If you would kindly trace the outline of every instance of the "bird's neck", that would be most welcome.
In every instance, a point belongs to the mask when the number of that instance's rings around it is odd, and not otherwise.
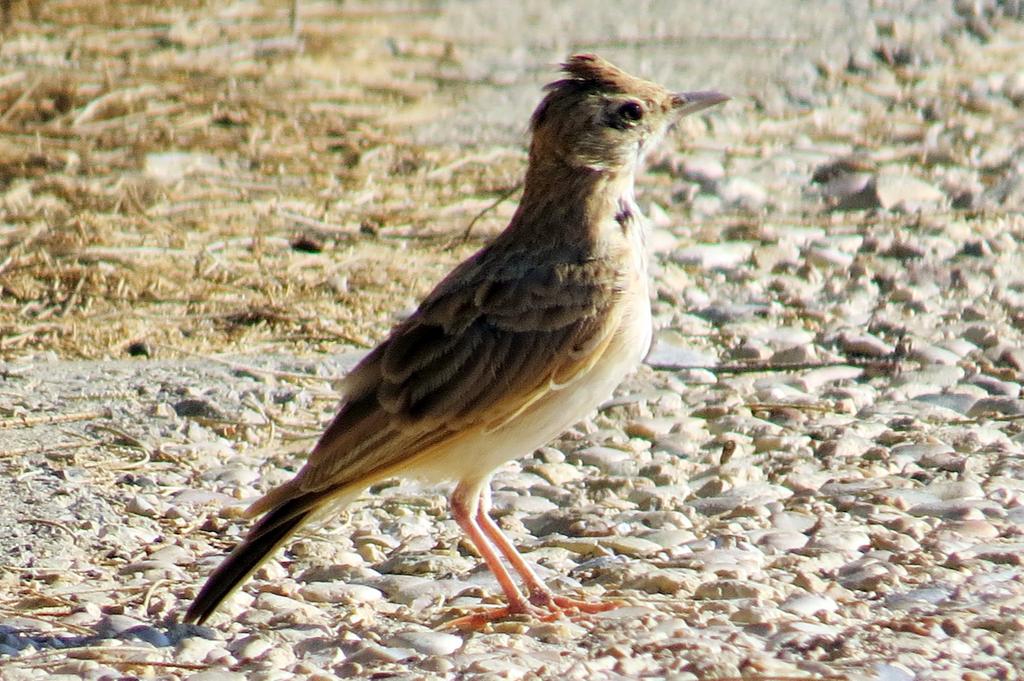
[[[518,209],[507,231],[522,235],[527,232],[536,240],[546,242],[555,241],[579,245],[585,250],[597,249],[608,246],[608,241],[618,241],[624,236],[637,239],[643,235],[628,235],[629,230],[641,230],[644,221],[634,200],[634,172],[632,168],[613,170],[571,166],[559,159],[544,159],[532,158],[526,176],[523,196]]]

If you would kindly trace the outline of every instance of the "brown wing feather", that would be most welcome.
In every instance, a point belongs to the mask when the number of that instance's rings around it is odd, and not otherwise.
[[[589,370],[607,347],[620,321],[614,311],[618,289],[615,269],[605,261],[563,262],[525,272],[504,263],[523,262],[514,256],[501,263],[487,262],[485,250],[440,284],[411,317],[394,329],[389,338],[354,369],[346,381],[352,387],[341,409],[319,441],[296,479],[271,492],[250,509],[257,514],[297,495],[331,496],[344,488],[394,474],[464,435],[467,425],[494,428],[506,423],[553,389],[558,389]]]

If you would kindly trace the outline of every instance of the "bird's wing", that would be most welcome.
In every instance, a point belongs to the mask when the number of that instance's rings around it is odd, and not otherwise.
[[[609,346],[622,319],[616,304],[621,288],[616,269],[607,261],[557,262],[527,271],[499,267],[489,272],[487,260],[471,260],[441,283],[412,316],[396,328],[385,342],[365,358],[346,379],[349,386],[346,402],[319,441],[287,494],[319,495],[364,481],[392,475],[419,459],[483,429],[498,429],[550,392],[560,390],[588,372]],[[256,511],[276,504],[257,503]]]

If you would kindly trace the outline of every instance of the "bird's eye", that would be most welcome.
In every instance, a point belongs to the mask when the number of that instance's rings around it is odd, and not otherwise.
[[[624,122],[628,124],[632,124],[642,119],[644,112],[643,108],[638,102],[632,101],[628,101],[619,106],[617,111],[619,118]]]

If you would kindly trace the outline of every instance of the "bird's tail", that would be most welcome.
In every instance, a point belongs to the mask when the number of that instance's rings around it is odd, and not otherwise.
[[[316,507],[308,498],[299,497],[288,501],[271,510],[253,527],[245,538],[209,577],[184,616],[184,622],[202,624],[233,591],[280,547],[297,528],[307,520]]]

